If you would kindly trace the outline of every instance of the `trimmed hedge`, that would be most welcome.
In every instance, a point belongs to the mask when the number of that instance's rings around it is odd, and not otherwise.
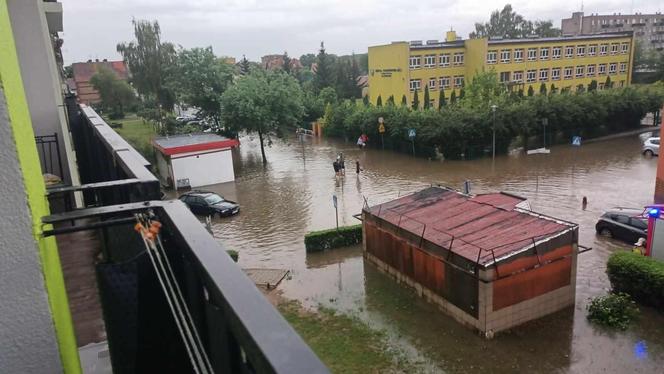
[[[306,251],[311,252],[319,251],[358,244],[362,242],[362,225],[343,226],[338,229],[333,229],[310,232],[306,234],[304,239]]]
[[[664,262],[630,252],[616,252],[610,256],[607,265],[607,273],[614,292],[623,292],[628,294],[636,301],[642,304],[654,307],[663,313],[664,309]]]

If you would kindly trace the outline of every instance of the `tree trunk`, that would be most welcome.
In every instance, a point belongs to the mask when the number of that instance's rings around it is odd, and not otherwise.
[[[264,165],[265,163],[266,165],[267,161],[264,148],[264,143],[262,131],[259,128],[258,133],[260,142],[262,157]]]

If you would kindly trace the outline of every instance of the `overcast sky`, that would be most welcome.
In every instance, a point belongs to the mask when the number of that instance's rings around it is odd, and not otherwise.
[[[162,31],[162,40],[170,41],[186,48],[212,46],[216,54],[240,58],[244,54],[251,60],[259,60],[261,55],[286,52],[298,58],[303,53],[315,53],[321,41],[325,41],[328,52],[338,54],[365,53],[368,46],[387,43],[397,40],[443,39],[445,32],[451,28],[466,39],[475,22],[488,20],[491,11],[505,4],[488,0],[413,0],[407,1],[387,0],[126,0],[61,0],[64,7],[63,51],[66,63],[98,58],[119,59],[116,49],[117,42],[133,40],[132,18],[158,20]],[[558,28],[562,17],[570,17],[572,12],[581,9],[582,0],[521,0],[510,2],[515,10],[530,20],[551,19]],[[585,0],[582,5],[586,14],[597,12],[602,14],[661,11],[664,0]]]

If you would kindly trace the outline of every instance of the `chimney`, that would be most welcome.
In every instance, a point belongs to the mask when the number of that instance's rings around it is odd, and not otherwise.
[[[447,30],[445,41],[448,42],[453,42],[457,40],[456,32],[452,30],[448,31]]]
[[[107,62],[108,60],[107,59],[103,59],[103,62]]]
[[[95,59],[95,62],[99,62],[99,59]]]

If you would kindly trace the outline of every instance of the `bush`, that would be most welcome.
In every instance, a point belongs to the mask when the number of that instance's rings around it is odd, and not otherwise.
[[[656,308],[660,311],[664,311],[664,262],[659,261],[636,253],[628,252],[616,252],[610,256],[607,265],[607,273],[614,292],[623,292],[628,294],[636,301],[642,304],[652,306]]]
[[[305,243],[306,252],[322,251],[323,250],[354,245],[362,242],[362,225],[354,225],[352,226],[339,227],[339,229],[333,229],[311,232],[306,234],[304,239]]]
[[[227,250],[228,255],[232,258],[233,261],[237,263],[239,258],[239,252],[235,250]]]
[[[630,299],[629,295],[622,293],[616,294],[609,294],[605,296],[600,296],[593,299],[587,307],[588,314],[587,318],[591,321],[605,326],[625,330],[634,319],[638,317],[639,311],[634,302]]]

